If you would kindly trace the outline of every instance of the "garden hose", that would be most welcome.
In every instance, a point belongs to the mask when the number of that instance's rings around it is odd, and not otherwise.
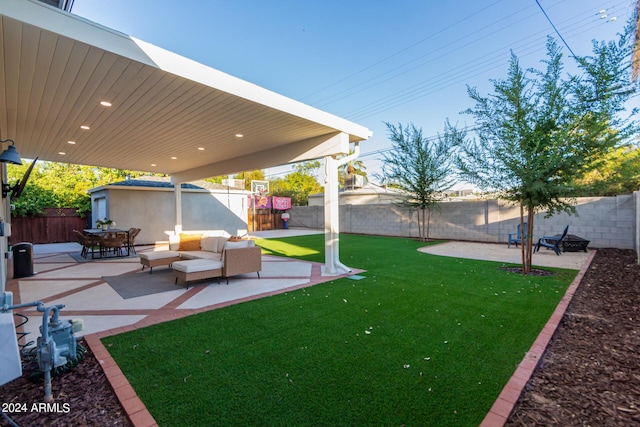
[[[82,345],[78,344],[76,346],[76,352],[75,359],[71,359],[64,365],[57,367],[51,369],[51,373],[52,377],[58,376],[63,374],[69,371],[74,368],[85,358],[86,350]],[[41,382],[44,378],[44,374],[41,370],[37,370],[29,375],[30,380],[34,382]]]

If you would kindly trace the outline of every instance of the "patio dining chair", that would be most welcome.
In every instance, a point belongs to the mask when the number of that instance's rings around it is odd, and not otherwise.
[[[77,242],[82,245],[81,256],[84,258],[86,258],[90,251],[97,246],[99,242],[97,237],[84,234],[83,232],[77,230],[73,230],[74,235],[75,234]]]
[[[508,233],[508,249],[513,242],[517,248],[518,243],[522,243],[523,239],[522,240],[521,226],[519,223],[517,226],[517,232],[515,233]],[[524,222],[524,227],[526,233],[527,227],[527,222]]]
[[[123,256],[122,248],[126,246],[127,234],[123,232],[116,232],[114,233],[107,233],[103,236],[101,236],[99,242],[100,242],[101,256],[108,256],[108,254],[111,250],[116,256]]]
[[[561,235],[549,236],[544,236],[539,239],[536,245],[534,252],[538,252],[540,245],[547,248],[555,251],[556,255],[560,255],[560,251],[559,246],[560,242],[565,238],[568,232],[569,225],[567,225]]]
[[[128,234],[129,232],[128,249],[131,251],[135,254],[136,253],[135,246],[135,240],[137,236],[141,231],[141,230],[142,229],[133,227],[129,229]]]

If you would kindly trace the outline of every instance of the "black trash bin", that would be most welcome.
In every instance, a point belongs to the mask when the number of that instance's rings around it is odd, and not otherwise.
[[[33,266],[33,247],[32,243],[26,242],[21,242],[12,246],[13,258],[14,278],[18,278],[32,276],[34,275]]]

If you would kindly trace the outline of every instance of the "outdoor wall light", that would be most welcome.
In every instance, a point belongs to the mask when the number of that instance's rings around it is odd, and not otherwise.
[[[13,164],[22,165],[22,161],[18,152],[15,147],[15,142],[11,139],[7,139],[3,140],[0,140],[0,143],[10,142],[12,144],[0,154],[0,162]],[[9,193],[12,193],[16,190],[8,184],[3,181],[2,184],[2,197],[6,199]]]
[[[20,156],[15,147],[15,142],[11,139],[7,139],[3,140],[0,140],[0,143],[11,142],[10,146],[0,154],[0,162],[16,164],[21,166],[22,162]]]

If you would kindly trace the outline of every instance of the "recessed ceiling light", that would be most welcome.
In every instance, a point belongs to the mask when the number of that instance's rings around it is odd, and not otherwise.
[[[90,128],[90,127],[86,125],[83,125],[79,127],[84,130],[89,130]]]
[[[241,138],[245,135],[239,133],[234,135],[237,136],[235,137]]]
[[[172,160],[176,160],[178,158],[174,156],[171,157]]]
[[[99,103],[103,106],[107,107],[111,107],[113,105],[110,102],[106,101],[102,101]]]
[[[73,145],[77,144],[76,143],[75,141],[68,141],[68,144]]]
[[[64,152],[58,152],[59,155],[66,155],[66,153]]]
[[[198,150],[203,151],[206,149],[203,147],[198,147]]]
[[[149,166],[155,167],[156,165],[157,164],[153,163]]]

